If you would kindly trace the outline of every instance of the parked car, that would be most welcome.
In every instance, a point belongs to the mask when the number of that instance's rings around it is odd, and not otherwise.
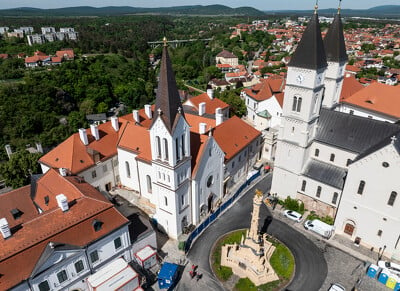
[[[291,210],[285,210],[284,212],[284,216],[288,218],[297,222],[300,222],[302,218],[302,215],[299,213],[295,211]]]
[[[328,290],[329,291],[345,291],[345,289],[341,284],[335,283],[333,284],[332,284]]]
[[[400,276],[400,265],[390,262],[384,261],[380,260],[382,261],[378,261],[378,265],[380,268],[389,270],[392,273],[396,275]]]

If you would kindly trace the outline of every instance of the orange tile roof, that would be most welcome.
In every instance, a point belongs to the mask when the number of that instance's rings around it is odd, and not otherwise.
[[[90,128],[86,130],[89,143],[86,147],[80,140],[79,133],[75,133],[47,154],[40,158],[39,162],[44,164],[52,168],[66,168],[73,174],[77,174],[88,168],[89,168],[95,165],[95,161],[91,154],[89,154],[88,150],[93,150],[99,152],[101,160],[105,160],[117,154],[117,143],[123,128],[127,120],[120,119],[119,124],[120,128],[118,132],[114,130],[110,122],[105,123],[98,126],[100,138],[97,142],[91,134]]]
[[[400,98],[397,96],[400,96],[400,86],[392,86],[375,82],[366,87],[347,98],[343,102],[387,115],[398,118],[400,118]]]
[[[7,213],[14,202],[18,199],[19,209],[27,212],[22,215],[20,227],[6,240],[0,238],[0,272],[2,276],[0,282],[0,289],[5,290],[14,286],[29,277],[44,249],[50,241],[64,243],[83,247],[95,241],[129,222],[126,218],[121,215],[99,192],[86,182],[77,180],[75,176],[61,177],[56,170],[49,170],[44,176],[37,181],[38,185],[36,189],[35,202],[46,194],[50,196],[51,206],[42,213],[36,211],[30,196],[30,190],[28,186],[0,196],[0,213]],[[59,193],[65,194],[69,202],[69,211],[63,212],[54,201]],[[103,222],[101,230],[95,232],[92,225],[94,218]]]
[[[197,115],[193,114],[185,114],[186,121],[187,121],[190,126],[190,131],[194,133],[199,133],[199,124],[201,123],[205,123],[206,125],[206,131],[208,132],[210,129],[215,127],[215,122],[217,122],[213,119]]]
[[[137,125],[133,122],[128,121],[121,138],[118,144],[118,147],[131,151],[137,154],[139,158],[149,162],[153,161],[152,160],[151,152],[150,135],[148,128],[144,127],[140,125]]]
[[[198,112],[199,108],[199,104],[203,102],[207,103],[206,104],[206,112],[204,113],[211,114],[215,114],[215,110],[218,108],[224,109],[229,107],[229,105],[223,101],[217,98],[210,99],[206,92],[197,96],[192,97],[187,101],[183,104],[188,105],[191,103],[197,110]]]
[[[250,97],[255,100],[259,101],[263,101],[268,99],[275,95],[276,97],[277,93],[279,93],[283,92],[284,86],[286,81],[282,78],[277,77],[277,78],[260,79],[260,83],[254,85],[250,88],[244,89],[245,93]],[[281,99],[281,96],[278,97]],[[283,103],[283,98],[282,101]]]
[[[352,74],[351,76],[347,77],[344,78],[343,83],[340,99],[341,100],[345,99],[351,96],[363,88],[365,87],[359,82],[357,80]]]
[[[194,132],[191,132],[190,136],[191,140],[191,154],[192,158],[191,163],[192,176],[194,176],[197,172],[200,162],[202,156],[207,142],[208,142],[210,136],[206,135],[202,135]]]
[[[225,160],[228,161],[241,151],[255,139],[260,136],[261,136],[261,132],[257,130],[236,116],[234,116],[216,127],[213,131],[213,136],[225,154]]]
[[[65,57],[71,59],[75,58],[74,57],[74,52],[71,48],[71,50],[64,50],[58,51],[56,52],[56,56],[60,57],[61,58]]]

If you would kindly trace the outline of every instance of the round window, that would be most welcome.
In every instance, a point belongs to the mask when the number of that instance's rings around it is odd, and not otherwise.
[[[213,176],[212,175],[208,177],[207,182],[207,187],[210,187],[213,183]]]
[[[389,167],[389,163],[385,162],[384,163],[383,161],[382,166],[386,168]]]

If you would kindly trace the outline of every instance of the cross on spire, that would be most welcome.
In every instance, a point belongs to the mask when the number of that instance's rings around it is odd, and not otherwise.
[[[341,8],[341,4],[342,0],[339,0],[338,13],[339,14],[340,14]]]
[[[314,14],[317,14],[318,8],[318,0],[316,0],[316,3],[314,8],[315,10],[314,9]]]
[[[391,139],[391,143],[394,144],[397,140],[396,136],[392,136]]]

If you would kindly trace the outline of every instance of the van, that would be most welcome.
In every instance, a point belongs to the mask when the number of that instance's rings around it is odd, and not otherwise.
[[[318,234],[327,239],[329,239],[332,235],[334,232],[334,226],[330,225],[327,224],[317,219],[313,219],[315,220],[307,220],[304,224],[305,229],[313,231]]]

